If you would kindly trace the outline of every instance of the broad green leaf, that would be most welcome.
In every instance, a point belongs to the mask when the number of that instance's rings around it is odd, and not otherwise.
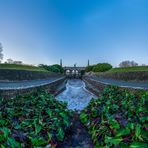
[[[8,138],[7,140],[7,144],[12,148],[21,148],[21,144],[17,142],[14,138]]]
[[[0,119],[0,126],[6,126],[9,122],[7,119]]]
[[[33,146],[42,146],[49,143],[47,142],[49,141],[45,141],[43,138],[39,137],[34,137],[36,138],[29,137],[29,139],[30,139]]]
[[[6,147],[2,144],[1,143],[1,148],[5,148]]]
[[[52,134],[48,132],[47,135],[48,133],[48,141],[51,141],[52,139]]]
[[[98,110],[96,108],[92,108],[91,113],[92,117],[95,117],[93,118],[97,117],[98,113]]]
[[[109,143],[114,145],[118,145],[123,139],[122,138],[114,137],[105,136],[105,143],[108,144]]]
[[[53,116],[52,115],[52,112],[50,108],[49,108],[45,111],[48,113],[49,117]]]
[[[132,130],[134,129],[134,123],[128,123],[128,127]]]
[[[141,135],[143,139],[147,140],[148,138],[148,131],[144,130],[142,130]]]
[[[88,121],[88,115],[84,113],[81,113],[80,118],[80,119],[83,124],[86,124]]]
[[[114,119],[110,118],[109,122],[111,126],[111,128],[118,129],[120,129],[120,126],[118,122]]]
[[[69,119],[64,119],[63,122],[63,123],[67,128],[70,124],[71,123],[67,120]]]
[[[147,144],[143,142],[134,142],[128,147],[133,148],[148,148],[148,144]]]
[[[119,137],[130,134],[130,130],[127,128],[123,129],[120,129],[118,130],[116,135],[114,136]]]
[[[67,119],[67,115],[63,112],[62,112],[59,114],[62,118]]]
[[[37,134],[42,130],[42,126],[38,125],[36,125],[35,128],[35,133]]]
[[[135,133],[136,137],[139,138],[141,131],[141,127],[138,123],[136,126]]]
[[[57,138],[59,141],[63,141],[65,135],[63,130],[64,129],[60,128],[59,127],[57,135]]]
[[[0,132],[1,130],[4,134],[4,137],[7,138],[10,132],[10,130],[8,128],[4,127],[2,128],[0,128]]]

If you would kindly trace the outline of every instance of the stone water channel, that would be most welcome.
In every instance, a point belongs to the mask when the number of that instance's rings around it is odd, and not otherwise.
[[[60,101],[67,102],[68,108],[69,109],[74,110],[79,112],[85,108],[89,103],[92,98],[96,98],[96,96],[85,88],[85,84],[82,80],[78,79],[70,79],[72,80],[68,80],[66,86],[66,90],[59,94],[56,98],[56,99]]]
[[[91,139],[88,133],[86,128],[82,125],[80,121],[79,116],[80,111],[84,109],[89,103],[92,98],[96,98],[97,97],[85,88],[85,84],[82,80],[78,79],[70,79],[72,80],[68,80],[66,86],[66,90],[59,94],[56,98],[56,99],[60,101],[67,102],[67,105],[68,109],[74,110],[75,112],[72,123],[72,125],[66,135],[64,142],[62,142],[59,146],[58,144],[58,148],[92,148],[94,147]]]

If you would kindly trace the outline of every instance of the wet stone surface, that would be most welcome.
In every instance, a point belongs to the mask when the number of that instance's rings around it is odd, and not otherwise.
[[[57,147],[58,148],[94,148],[92,141],[88,133],[86,128],[81,124],[79,117],[80,116],[76,113],[73,118],[73,123],[69,130],[67,131],[66,136],[63,142],[59,143]]]
[[[71,79],[70,81],[69,79],[66,85],[66,90],[64,91],[56,97],[57,100],[67,102],[68,106],[68,109],[76,110],[76,111],[73,117],[72,125],[66,133],[64,141],[58,144],[57,148],[92,148],[94,147],[91,139],[88,133],[88,130],[84,127],[80,121],[79,116],[79,112],[85,108],[89,103],[92,98],[96,98],[96,96],[87,90],[85,88],[85,83],[82,81],[78,79]]]
[[[92,98],[96,98],[96,96],[87,90],[85,88],[85,84],[82,80],[76,79],[71,79],[73,80],[68,80],[67,84],[66,85],[66,90],[64,91],[56,97],[57,100],[67,102],[68,104],[68,109],[77,110],[75,111],[80,111],[84,109],[89,103]]]

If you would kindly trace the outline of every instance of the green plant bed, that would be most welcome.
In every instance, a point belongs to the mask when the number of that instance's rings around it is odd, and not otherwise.
[[[122,90],[116,87],[106,87],[103,92],[98,99],[94,100],[94,99],[89,103],[88,107],[83,110],[80,115],[81,122],[87,127],[96,148],[108,148],[113,147],[126,148],[130,147],[131,148],[147,148],[148,146],[147,144],[148,140],[148,125],[147,123],[148,119],[147,115],[148,111],[146,105],[147,100],[148,102],[148,92],[144,91],[138,92],[134,94],[131,93],[127,90]]]
[[[18,147],[56,147],[57,143],[61,141],[63,141],[65,135],[65,131],[70,127],[72,118],[73,112],[67,109],[66,108],[67,104],[58,101],[50,94],[46,92],[37,92],[39,93],[29,94],[31,95],[20,96],[12,100],[7,101],[2,99],[0,101],[0,109],[1,107],[0,114],[0,144],[2,148],[9,147],[15,148]]]

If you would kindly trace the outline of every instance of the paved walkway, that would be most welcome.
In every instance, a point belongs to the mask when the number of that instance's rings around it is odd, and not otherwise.
[[[104,84],[113,85],[117,86],[130,88],[139,89],[148,89],[148,82],[127,82],[118,80],[106,79],[95,76],[87,76],[91,78],[89,79],[91,79]]]
[[[42,86],[48,84],[49,84],[60,79],[63,79],[64,77],[57,78],[55,77],[51,77],[51,78],[44,80],[35,80],[29,81],[13,82],[0,82],[0,90],[6,90],[19,89],[23,89],[35,87]],[[105,84],[116,85],[116,86],[132,88],[139,89],[148,89],[148,82],[128,82],[116,80],[106,79],[100,78],[96,76],[88,76],[92,79],[101,83]]]
[[[35,87],[46,85],[52,83],[56,81],[65,78],[63,77],[58,78],[56,77],[51,77],[51,78],[43,80],[35,80],[27,81],[13,82],[0,82],[0,90],[6,90],[19,89],[23,89]]]

